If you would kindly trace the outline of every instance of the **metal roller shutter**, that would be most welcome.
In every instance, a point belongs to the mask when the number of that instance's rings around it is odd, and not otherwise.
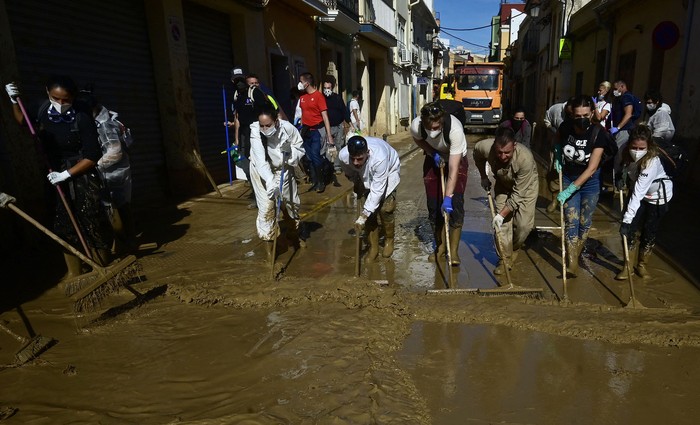
[[[227,157],[220,152],[226,148],[226,134],[223,125],[224,117],[222,93],[222,85],[230,81],[230,72],[233,67],[233,56],[231,43],[230,16],[226,14],[186,1],[183,6],[194,105],[197,123],[198,140],[202,158],[216,182],[221,183],[229,180]],[[234,137],[233,128],[228,135],[232,144]],[[229,120],[233,122],[233,118],[229,112]],[[233,100],[227,98],[227,103]]]
[[[52,74],[63,74],[71,76],[81,88],[92,83],[96,95],[106,107],[119,113],[121,121],[131,128],[135,141],[130,153],[134,186],[133,203],[142,205],[162,201],[169,193],[158,107],[147,22],[142,0],[114,0],[106,2],[79,1],[15,1],[5,2],[15,46],[23,91],[28,99],[40,100],[46,97],[44,86],[46,78]]]

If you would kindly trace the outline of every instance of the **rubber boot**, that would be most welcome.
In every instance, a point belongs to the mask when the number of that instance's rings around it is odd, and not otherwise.
[[[64,259],[67,269],[66,273],[61,280],[64,281],[68,281],[75,278],[79,276],[83,273],[82,266],[82,261],[78,257],[71,253],[63,251]]]
[[[310,164],[308,172],[309,170],[308,177],[310,178],[311,188],[308,190],[311,191],[316,190],[317,184],[318,183],[317,176],[317,168],[311,165]]]
[[[637,265],[638,252],[638,248],[636,243],[632,242],[628,247],[629,257],[629,263],[630,269],[631,271],[636,263]],[[628,279],[628,262],[625,262],[621,270],[615,277],[616,280],[624,280]]]
[[[574,239],[566,241],[566,253],[568,265],[567,269],[567,273],[572,277],[577,277],[579,266],[580,242],[579,238],[574,238]]]
[[[559,204],[555,194],[551,203],[546,207],[546,211],[549,213],[553,213],[557,211],[559,208]]]
[[[379,250],[379,228],[375,227],[374,229],[370,230],[366,229],[367,235],[367,239],[369,244],[369,248],[366,257],[366,262],[374,262],[378,256]]]
[[[460,243],[462,227],[461,226],[455,228],[451,227],[449,232],[451,256],[450,260],[452,266],[459,266],[461,263],[458,253],[459,243]]]
[[[441,231],[436,232],[434,231],[436,246],[436,251],[429,255],[428,260],[432,262],[436,262],[441,260],[445,256],[446,250],[446,246],[444,240],[444,229],[439,230]]]
[[[325,190],[325,184],[323,170],[323,166],[318,166],[320,167],[316,167],[316,184],[315,189],[317,193],[323,193]]]
[[[395,224],[392,220],[392,222],[388,222],[384,223],[385,236],[384,247],[382,253],[383,258],[388,258],[392,256],[394,249],[394,240],[395,228]]]
[[[497,265],[497,266],[494,270],[494,274],[497,275],[501,275],[505,273],[504,265],[504,261],[500,259]],[[517,250],[512,252],[510,260],[508,260],[509,267],[508,270],[512,270],[514,262],[515,262],[519,253],[519,250]]]
[[[638,256],[638,260],[636,270],[637,275],[643,278],[650,278],[651,276],[646,267],[651,256],[653,251],[653,246],[648,246],[650,247],[645,246],[642,250],[641,247]]]

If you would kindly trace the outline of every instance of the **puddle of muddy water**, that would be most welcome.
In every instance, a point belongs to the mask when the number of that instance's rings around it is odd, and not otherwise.
[[[697,383],[700,378],[700,367],[697,362],[700,350],[605,344],[600,342],[580,340],[512,329],[508,327],[417,322],[398,357],[400,363],[411,375],[419,392],[427,401],[432,423],[439,424],[531,423],[546,424],[696,424],[699,417]]]

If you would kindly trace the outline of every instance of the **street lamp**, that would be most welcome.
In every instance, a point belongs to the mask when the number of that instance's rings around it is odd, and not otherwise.
[[[536,4],[531,7],[529,11],[529,15],[533,18],[539,18],[540,8],[539,4]]]

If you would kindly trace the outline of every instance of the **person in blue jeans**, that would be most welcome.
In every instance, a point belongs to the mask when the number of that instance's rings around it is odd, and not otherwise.
[[[598,125],[590,123],[594,107],[590,96],[578,96],[572,101],[573,120],[566,121],[559,127],[554,148],[555,169],[563,175],[563,189],[556,198],[564,207],[564,215],[566,231],[566,250],[568,266],[567,271],[572,278],[577,276],[579,264],[579,258],[592,224],[592,217],[598,201],[600,190],[600,166],[604,148],[608,142],[609,134]]]

